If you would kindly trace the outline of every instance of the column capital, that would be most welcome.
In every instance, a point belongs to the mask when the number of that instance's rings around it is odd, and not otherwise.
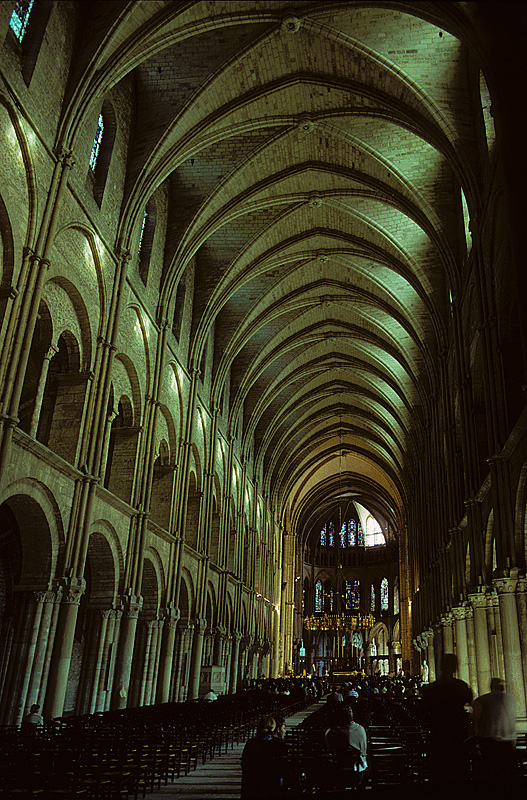
[[[453,607],[452,612],[455,620],[457,621],[466,619],[466,607],[463,606]]]
[[[501,577],[493,579],[493,586],[497,589],[498,595],[502,595],[514,593],[518,582],[518,578],[506,577]]]
[[[194,631],[203,636],[207,628],[207,619],[198,617],[193,620]]]
[[[65,576],[59,579],[59,584],[62,589],[62,602],[67,604],[80,605],[81,595],[85,592],[86,586],[86,581],[82,578]]]
[[[522,577],[517,580],[516,592],[519,593],[523,593],[527,592],[527,577]]]
[[[443,626],[451,626],[453,623],[453,617],[451,612],[448,612],[440,616],[440,621]]]
[[[121,596],[122,609],[128,618],[135,618],[137,619],[143,605],[143,598],[139,595],[127,594]]]
[[[483,592],[479,592],[475,593],[472,593],[467,596],[473,608],[485,608],[489,605],[487,593]]]

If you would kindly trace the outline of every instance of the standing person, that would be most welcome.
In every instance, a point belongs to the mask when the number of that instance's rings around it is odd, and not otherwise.
[[[344,705],[335,707],[330,727],[325,734],[326,745],[335,760],[335,777],[339,788],[356,787],[365,778],[368,767],[367,756],[367,736],[364,727],[354,721],[351,707]]]
[[[455,782],[468,779],[469,761],[465,744],[470,734],[470,715],[465,707],[471,704],[473,695],[469,686],[463,681],[454,677],[457,666],[457,657],[451,653],[445,653],[442,658],[440,677],[433,683],[423,686],[423,694],[422,707],[430,733],[429,746],[430,780],[437,782]]]
[[[270,798],[280,794],[284,791],[285,778],[287,771],[286,753],[288,749],[283,739],[274,735],[276,730],[276,720],[270,716],[262,716],[258,722],[256,736],[247,741],[242,754],[242,779],[241,798],[248,800],[255,798]]]
[[[481,754],[480,769],[480,778],[495,780],[509,779],[515,776],[517,771],[516,742],[516,706],[513,696],[505,690],[505,682],[499,678],[492,678],[490,685],[490,693],[481,695],[474,701],[473,712],[474,732],[478,739]]]

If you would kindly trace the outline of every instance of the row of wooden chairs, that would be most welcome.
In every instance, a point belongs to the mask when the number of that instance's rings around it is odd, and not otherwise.
[[[220,755],[254,733],[259,715],[266,713],[293,713],[297,706],[285,705],[286,699],[256,695],[249,697],[243,695],[221,698],[212,704],[196,703],[174,704],[56,720],[42,730],[28,732],[11,728],[0,731],[0,798],[38,798],[42,800],[75,800],[80,797],[89,800],[136,800],[194,770],[199,763]]]

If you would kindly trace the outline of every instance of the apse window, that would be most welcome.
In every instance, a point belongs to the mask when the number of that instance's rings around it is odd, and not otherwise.
[[[386,543],[385,538],[380,525],[374,517],[369,516],[366,521],[365,547],[371,547],[379,545],[385,545]]]
[[[26,33],[29,23],[35,0],[17,0],[16,4],[11,16],[9,25],[19,42],[22,42]]]
[[[104,124],[103,115],[99,114],[96,132],[92,147],[90,158],[90,169],[94,172],[96,167],[100,152],[104,131]]]

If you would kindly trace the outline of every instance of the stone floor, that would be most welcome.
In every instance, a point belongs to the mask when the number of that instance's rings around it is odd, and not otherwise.
[[[148,793],[145,800],[210,800],[232,800],[240,797],[241,781],[241,756],[245,743],[242,742],[226,752],[203,764],[198,764],[197,768],[187,776],[183,776],[173,783],[163,787],[153,793]],[[296,727],[308,716],[321,707],[325,703],[316,703],[307,709],[287,718],[287,727]]]

